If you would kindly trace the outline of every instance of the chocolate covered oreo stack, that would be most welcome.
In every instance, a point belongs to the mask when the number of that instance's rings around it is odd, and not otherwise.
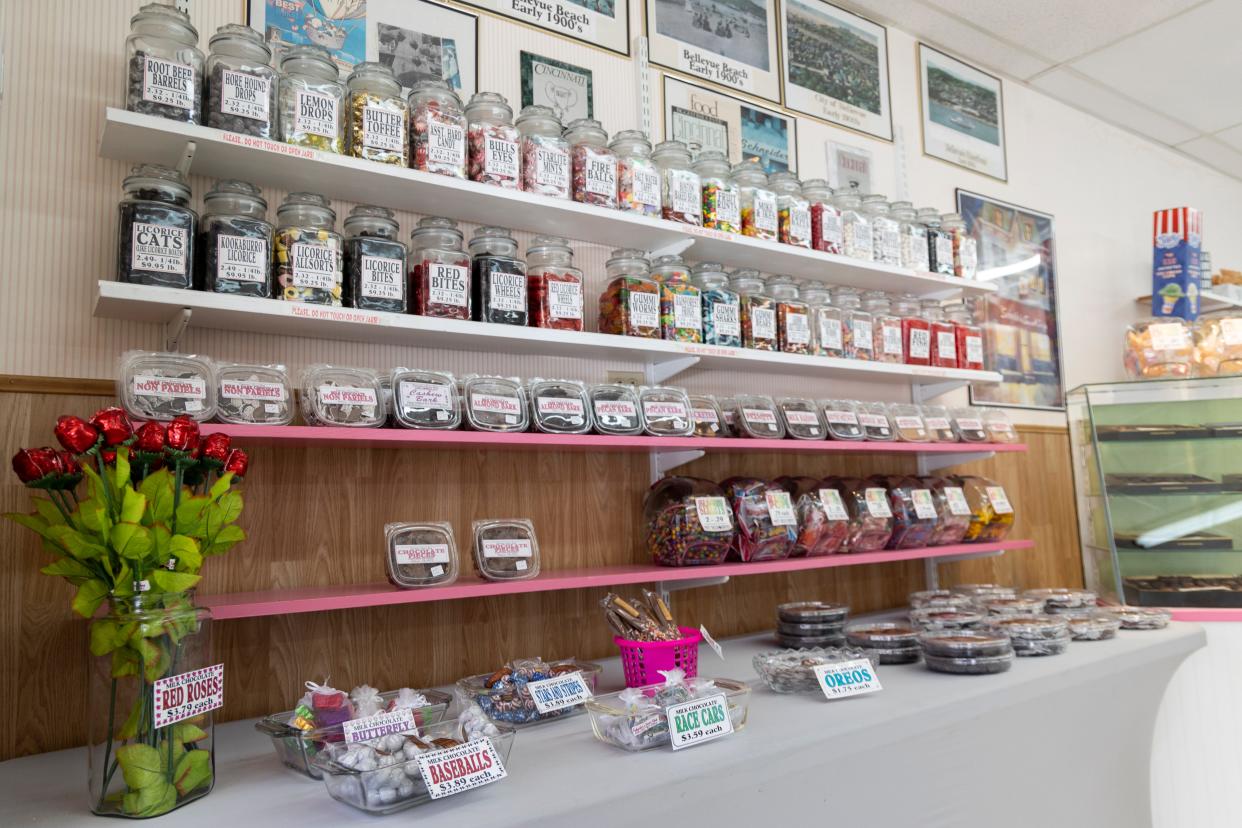
[[[778,643],[785,648],[840,647],[845,643],[844,628],[849,610],[847,606],[815,601],[780,604],[777,609],[778,618],[776,636]]]

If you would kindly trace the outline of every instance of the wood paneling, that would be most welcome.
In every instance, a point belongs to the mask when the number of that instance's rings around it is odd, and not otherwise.
[[[562,452],[438,452],[372,449],[256,448],[245,488],[247,541],[205,567],[204,592],[383,581],[383,524],[394,520],[443,520],[452,523],[461,549],[468,557],[470,521],[488,517],[529,517],[534,519],[546,569],[644,561],[639,515],[649,473],[647,455]],[[367,683],[382,687],[443,684],[523,655],[603,657],[616,652],[596,607],[603,591],[582,590],[222,622],[213,625],[217,658],[228,665],[225,720],[288,709],[305,679],[331,679],[338,687]],[[82,709],[86,657],[86,623],[70,614],[71,586],[37,572],[46,557],[30,533],[2,521],[0,547],[4,552],[3,604],[0,608],[0,691],[7,702],[0,717],[0,759],[74,745],[83,739],[80,719],[63,711]],[[1032,447],[1029,454],[1005,455],[970,467],[1003,482],[1017,508],[1016,536],[1034,536],[1037,548],[979,562],[942,566],[942,580],[996,581],[1026,586],[1081,583],[1066,433],[1019,428]],[[733,579],[728,584],[674,593],[673,607],[682,620],[723,636],[768,629],[780,601],[811,598],[845,600],[859,613],[902,604],[907,593],[925,584],[920,561]],[[912,457],[731,454],[704,457],[680,471],[719,480],[734,474],[849,474],[913,471]],[[20,446],[48,444],[56,415],[67,412],[87,414],[112,401],[106,396],[0,393],[0,445],[8,458]],[[0,510],[27,510],[27,493],[6,470],[0,489]]]

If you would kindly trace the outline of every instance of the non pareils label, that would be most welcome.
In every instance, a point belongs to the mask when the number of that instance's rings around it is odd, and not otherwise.
[[[729,716],[727,699],[724,693],[667,707],[666,714],[673,751],[726,736],[734,732],[732,723]]]
[[[296,288],[330,290],[337,286],[340,276],[337,266],[339,257],[335,242],[330,239],[327,244],[316,244],[298,241],[290,246],[292,281]]]
[[[938,331],[936,335],[937,358],[948,358],[955,357],[956,351],[956,347],[955,336],[952,332]]]
[[[669,170],[667,173],[671,207],[674,212],[691,215],[697,215],[701,214],[700,189],[700,179],[698,175],[692,172],[681,170]]]
[[[752,306],[750,312],[752,338],[756,340],[776,340],[776,314],[773,308],[756,307]]]
[[[836,489],[820,489],[819,492],[820,499],[824,507],[825,514],[829,520],[848,520],[848,514],[840,494]]]
[[[187,255],[189,235],[186,229],[142,222],[134,222],[132,226],[132,242],[131,263],[132,269],[181,275],[187,273]]]
[[[820,346],[826,350],[842,350],[844,345],[842,327],[839,319],[821,316],[819,320]]]
[[[669,418],[688,419],[687,407],[680,402],[666,401],[644,400],[642,403],[644,415],[649,421]]]
[[[789,410],[785,410],[784,415],[786,420],[790,425],[813,426],[819,426],[819,421],[818,417],[814,411]]]
[[[218,280],[226,280],[241,281],[261,284],[267,282],[269,261],[268,240],[261,238],[220,234],[217,238],[216,276]]]
[[[982,364],[984,359],[983,342],[982,337],[977,335],[969,335],[965,337],[965,346],[966,358],[969,363]],[[1187,339],[1185,347],[1189,347],[1189,342]]]
[[[656,293],[644,291],[629,291],[630,327],[649,328],[655,328],[659,326],[659,299]]]
[[[421,776],[431,797],[436,799],[470,790],[504,779],[508,774],[490,739],[482,738],[449,749],[429,751],[421,754],[416,758]]]
[[[405,120],[402,113],[378,106],[367,105],[363,107],[362,142],[364,147],[393,152],[401,152],[405,145]]]
[[[994,511],[998,514],[1009,514],[1013,513],[1013,508],[1003,487],[997,486],[986,486],[985,491]]]
[[[702,423],[719,424],[719,419],[715,410],[711,408],[694,408],[691,412],[696,423]]]
[[[785,330],[787,342],[791,344],[804,345],[810,343],[810,329],[808,316],[803,313],[787,311],[785,315]]]
[[[594,697],[580,672],[576,671],[539,681],[526,683],[526,688],[539,714],[543,715],[579,705]]]
[[[286,386],[281,383],[272,383],[249,380],[245,381],[221,380],[220,385],[220,396],[225,399],[236,400],[283,401],[287,398]]]
[[[887,498],[887,491],[883,488],[867,488],[864,492],[865,503],[868,511],[873,517],[882,518],[892,518],[892,513],[891,508]]]
[[[547,290],[548,314],[554,319],[581,319],[583,306],[582,285],[577,281],[564,281],[557,279],[549,279],[546,284]]]
[[[472,393],[470,403],[472,410],[479,412],[502,414],[513,419],[507,422],[517,422],[517,418],[521,411],[521,403],[518,398],[508,396],[478,393]]]
[[[790,207],[789,213],[790,225],[789,234],[793,239],[810,241],[811,235],[811,219],[809,207],[799,206]]]
[[[185,399],[202,400],[206,398],[207,384],[205,380],[197,378],[169,378],[150,375],[134,375],[132,381],[132,390],[135,395]]]
[[[450,563],[450,552],[447,544],[408,544],[406,545],[395,545],[393,549],[395,562],[402,565]]]
[[[536,147],[535,158],[535,179],[537,184],[545,187],[554,188],[559,192],[567,192],[569,185],[569,169],[570,165],[568,153],[558,147],[541,144]]]
[[[864,350],[869,351],[873,350],[873,328],[872,324],[869,320],[857,319],[852,320],[853,342],[853,347],[858,350]]]
[[[452,391],[450,387],[442,384],[407,381],[403,381],[398,384],[398,395],[399,403],[403,409],[436,409],[449,412],[452,408]]]
[[[1190,347],[1189,332],[1183,323],[1161,323],[1149,325],[1147,330],[1153,350],[1176,350]]]
[[[556,397],[539,397],[536,401],[536,407],[539,414],[544,416],[551,415],[571,418],[573,422],[580,423],[585,415],[585,407],[581,399]]]
[[[617,194],[617,164],[616,157],[610,154],[606,155],[598,155],[588,151],[585,160],[585,190],[590,193],[611,198],[615,198]]]
[[[359,288],[362,296],[371,298],[400,300],[404,294],[405,275],[402,260],[383,257],[365,255],[361,257],[360,282]]]
[[[522,273],[512,273],[496,270],[490,272],[489,281],[490,287],[488,300],[491,309],[500,311],[520,313],[526,311],[526,279]]]
[[[403,708],[395,710],[381,712],[368,717],[342,722],[342,729],[345,743],[349,744],[367,741],[393,734],[403,734],[416,735],[417,731],[412,708]]]
[[[465,307],[468,302],[469,271],[464,267],[439,263],[425,263],[428,276],[428,304]]]
[[[930,331],[920,328],[911,328],[909,335],[909,357],[916,358],[926,359],[930,357]]]
[[[597,416],[603,418],[612,418],[619,417],[632,419],[637,417],[637,408],[632,402],[625,400],[594,400],[594,410]]]
[[[493,176],[516,180],[518,176],[519,166],[518,147],[517,143],[488,135],[485,139],[484,146],[484,173]]]
[[[458,167],[465,164],[465,130],[459,124],[444,120],[429,109],[427,116],[428,131],[427,152],[428,163]]]
[[[855,413],[848,411],[842,411],[825,409],[825,418],[829,423],[836,424],[840,424],[859,425],[859,418]]]
[[[194,84],[195,70],[189,65],[145,55],[143,59],[143,80],[142,95],[144,100],[158,104],[185,109],[191,109],[194,103]]]
[[[916,516],[920,519],[933,519],[937,517],[937,513],[930,490],[926,489],[913,489],[911,492],[911,500]]]
[[[696,293],[692,294],[675,293],[673,297],[674,327],[697,330],[702,329],[701,306],[700,296]]]
[[[527,537],[517,539],[482,539],[481,545],[484,558],[531,558],[533,554],[531,541]]]
[[[332,139],[337,137],[339,118],[339,100],[333,96],[306,90],[298,90],[296,97],[296,105],[294,121],[295,131]]]
[[[741,334],[739,304],[732,302],[713,302],[712,307],[712,319],[717,337],[728,337],[739,338]]]
[[[900,356],[903,352],[901,330],[899,325],[882,324],[881,328],[882,332],[882,344],[884,353],[887,354]]]
[[[221,707],[223,703],[224,681],[224,664],[219,664],[156,680],[152,687],[152,698],[153,726],[159,729]]]
[[[345,386],[331,386],[325,385],[318,388],[320,404],[374,406],[378,404],[377,394],[374,388],[364,388]]]
[[[753,200],[753,221],[755,228],[772,233],[776,233],[778,229],[778,217],[777,200],[775,194],[769,191],[763,191],[755,190]]]
[[[265,122],[269,121],[271,79],[226,69],[221,71],[221,109],[223,113]]]
[[[882,688],[875,670],[868,658],[849,661],[819,665],[812,668],[820,688],[829,700],[876,692]]]
[[[733,528],[728,504],[724,497],[716,496],[694,498],[695,507],[699,522],[703,530],[707,532],[728,532]]]
[[[659,174],[655,169],[644,164],[635,166],[632,173],[632,187],[634,200],[644,205],[659,207],[661,203],[660,182]]]
[[[784,491],[766,491],[765,498],[771,523],[778,526],[797,526],[797,519],[789,493]]]
[[[943,491],[950,514],[957,516],[969,516],[971,511],[963,489],[959,487],[944,487]]]
[[[716,203],[717,221],[730,224],[736,227],[741,223],[740,207],[740,199],[737,191],[729,188],[721,188],[716,190]]]

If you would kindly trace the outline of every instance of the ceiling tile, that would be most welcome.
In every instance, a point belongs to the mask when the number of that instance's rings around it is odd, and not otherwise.
[[[1242,123],[1216,133],[1212,136],[1234,149],[1242,152]]]
[[[1238,178],[1242,178],[1242,152],[1238,152],[1212,137],[1200,137],[1177,145],[1178,149],[1220,171]]]
[[[935,8],[912,0],[847,0],[847,5],[861,15],[885,23],[947,50],[980,67],[1021,79],[1027,78],[1050,67],[1053,63],[996,38],[981,28],[977,28]]]
[[[998,2],[994,0],[924,0],[929,3],[1054,62],[1068,61],[1193,7],[1203,0],[1088,0],[1039,0],[1035,2]]]
[[[1176,144],[1195,137],[1199,131],[1132,101],[1066,68],[1056,68],[1036,78],[1030,83],[1036,88],[1060,100],[1099,118],[1165,144]]]
[[[1237,0],[1214,0],[1181,15],[1073,62],[1073,68],[1135,100],[1145,101],[1174,119],[1188,124],[1203,132],[1214,132],[1236,124],[1242,111],[1242,84],[1235,82],[1242,73],[1242,51],[1237,46],[1237,34],[1242,28],[1242,3]]]

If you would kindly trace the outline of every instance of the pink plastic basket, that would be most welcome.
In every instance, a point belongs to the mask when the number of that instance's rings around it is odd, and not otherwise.
[[[636,641],[613,637],[620,649],[627,687],[636,687],[665,682],[659,671],[680,668],[688,678],[697,676],[698,646],[702,637],[698,630],[687,627],[678,627],[683,634],[682,638],[671,641],[654,642]]]

